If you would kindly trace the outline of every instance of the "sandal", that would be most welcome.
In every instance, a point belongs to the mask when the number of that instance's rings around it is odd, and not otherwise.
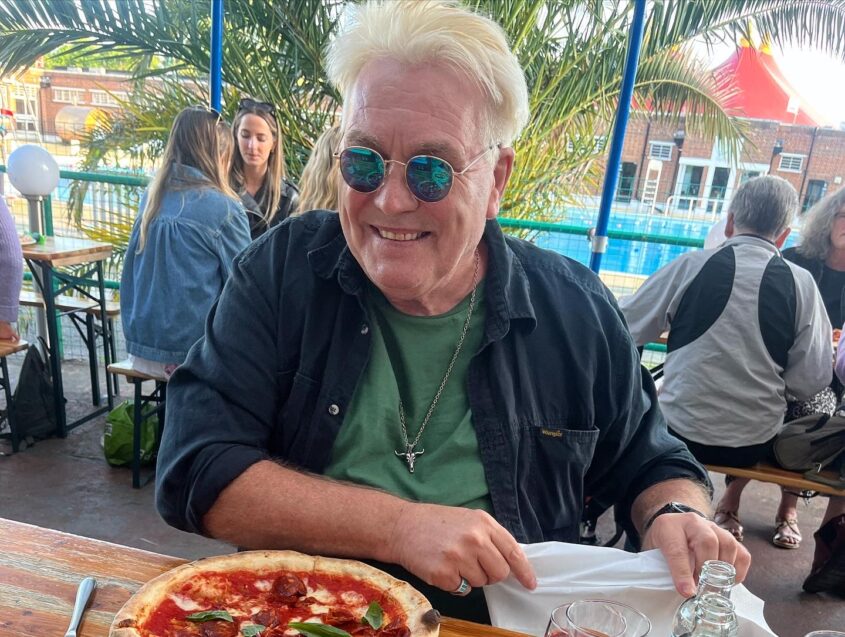
[[[797,518],[776,518],[776,524],[775,533],[772,539],[772,543],[778,547],[788,549],[795,549],[799,548],[802,540],[803,539],[797,524]]]
[[[728,531],[737,541],[742,542],[743,540],[743,528],[735,511],[717,510],[715,514],[714,521],[719,527]]]

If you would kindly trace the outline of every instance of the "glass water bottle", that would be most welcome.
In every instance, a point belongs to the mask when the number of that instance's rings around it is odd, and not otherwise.
[[[696,595],[686,600],[681,604],[676,613],[673,624],[673,637],[679,637],[691,634],[696,620],[695,612],[700,600],[706,595],[710,594],[727,599],[730,598],[732,588],[735,582],[736,572],[732,564],[717,560],[705,561],[700,573],[698,589]]]
[[[715,593],[706,593],[699,598],[695,611],[694,623],[690,633],[688,633],[689,637],[738,637],[738,623],[733,602],[727,598]]]

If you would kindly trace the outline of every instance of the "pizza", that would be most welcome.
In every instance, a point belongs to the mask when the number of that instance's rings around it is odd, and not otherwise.
[[[235,554],[212,557],[181,565],[153,579],[136,592],[114,617],[109,637],[295,637],[299,635],[322,637],[436,637],[439,633],[439,614],[420,593],[407,583],[359,561],[317,557],[291,551],[248,551]]]

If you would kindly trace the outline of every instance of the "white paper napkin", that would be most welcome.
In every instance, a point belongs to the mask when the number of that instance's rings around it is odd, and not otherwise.
[[[606,599],[627,603],[647,615],[652,623],[651,637],[663,637],[671,635],[672,619],[683,599],[675,590],[666,561],[658,550],[632,553],[617,549],[551,542],[522,546],[537,575],[538,585],[534,591],[528,591],[513,577],[484,589],[493,625],[542,637],[552,610],[559,605],[580,599]],[[731,594],[740,622],[739,637],[775,637],[763,617],[763,601],[749,592],[743,585],[737,585]]]

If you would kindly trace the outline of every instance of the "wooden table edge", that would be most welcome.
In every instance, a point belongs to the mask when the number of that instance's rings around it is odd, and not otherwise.
[[[171,569],[186,563],[203,559],[191,560],[107,541],[80,535],[70,532],[47,528],[29,523],[0,518],[0,531],[17,528],[29,533],[50,539],[52,542],[61,543],[63,538],[74,538],[112,547],[122,552],[131,554],[141,557],[147,557],[152,561],[167,566],[161,572],[166,572]],[[529,637],[525,634],[495,627],[442,616],[440,628],[440,637]],[[115,608],[114,615],[120,610]],[[142,587],[145,582],[139,582]]]

